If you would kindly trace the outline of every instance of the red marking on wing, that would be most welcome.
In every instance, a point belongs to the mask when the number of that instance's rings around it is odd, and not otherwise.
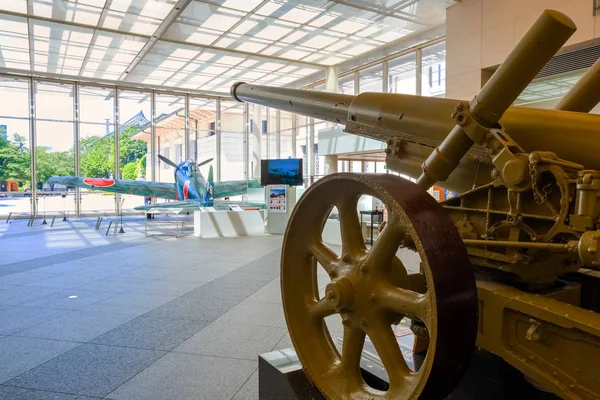
[[[111,179],[99,178],[84,178],[83,181],[86,184],[90,186],[99,187],[107,187],[112,186],[115,184],[115,180]]]

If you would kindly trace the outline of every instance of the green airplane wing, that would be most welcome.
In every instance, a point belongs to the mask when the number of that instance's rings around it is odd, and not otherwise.
[[[246,195],[249,188],[262,188],[258,180],[242,180],[240,181],[231,181],[214,183],[214,198],[220,198],[236,196],[241,195]]]
[[[199,202],[195,200],[187,200],[183,201],[180,201],[161,203],[147,205],[143,205],[135,207],[135,210],[141,210],[145,211],[154,210],[177,209],[182,209],[186,211],[190,211],[199,210],[201,206]]]
[[[67,187],[75,187],[114,193],[144,196],[150,196],[160,198],[177,200],[177,191],[174,183],[168,183],[132,180],[118,180],[102,178],[85,178],[69,176],[59,176],[49,178],[48,183],[65,185]]]

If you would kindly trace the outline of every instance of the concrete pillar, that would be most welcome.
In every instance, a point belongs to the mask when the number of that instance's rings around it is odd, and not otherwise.
[[[249,158],[249,170],[251,174],[251,178],[260,178],[260,172],[262,154],[261,153],[261,141],[262,119],[262,106],[254,104],[252,108],[251,117],[251,122],[252,126],[248,135],[250,153]]]
[[[326,175],[339,172],[338,171],[338,156],[336,155],[326,155],[325,158],[325,175]]]
[[[326,68],[325,89],[328,92],[337,93],[339,87],[338,82],[338,78],[339,74],[337,65],[331,66]]]
[[[327,92],[337,93],[339,90],[338,78],[339,78],[338,65],[326,68],[326,79],[325,84]],[[325,155],[324,175],[338,172],[338,155]],[[337,124],[329,122],[327,124],[328,127],[332,127]]]

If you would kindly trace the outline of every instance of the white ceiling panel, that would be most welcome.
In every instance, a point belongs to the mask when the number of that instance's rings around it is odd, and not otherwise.
[[[331,65],[337,64],[443,22],[446,8],[456,2],[451,0],[273,0],[192,0],[182,8],[179,0],[29,0],[30,8],[26,0],[0,0],[0,69],[20,69],[74,76],[227,92],[231,83],[240,80],[281,85],[304,77]]]

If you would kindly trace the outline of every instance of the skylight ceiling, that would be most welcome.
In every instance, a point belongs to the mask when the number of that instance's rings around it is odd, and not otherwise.
[[[363,0],[126,0],[0,0],[0,69],[56,74],[68,77],[90,78],[204,91],[227,92],[231,84],[238,81],[275,85],[284,85],[389,43],[443,22],[446,8],[456,2],[448,0],[388,0],[375,2]]]

